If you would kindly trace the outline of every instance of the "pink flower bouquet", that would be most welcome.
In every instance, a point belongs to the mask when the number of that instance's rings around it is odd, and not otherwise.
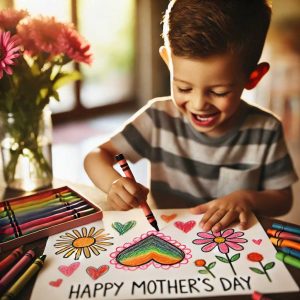
[[[63,67],[70,62],[91,64],[90,46],[76,30],[73,25],[56,21],[54,17],[31,17],[27,11],[22,10],[7,9],[0,11],[0,98],[1,130],[0,134],[1,142],[1,150],[3,150],[3,140],[9,137],[9,144],[6,140],[5,145],[10,144],[9,149],[9,160],[4,162],[3,168],[5,180],[9,183],[15,179],[15,174],[20,155],[27,153],[27,157],[35,161],[35,165],[40,166],[39,175],[47,177],[52,177],[51,161],[46,160],[39,148],[38,139],[40,132],[39,119],[44,109],[52,98],[59,100],[58,88],[71,81],[80,79],[80,73],[76,71],[66,72]],[[8,115],[14,119],[13,126],[9,120]]]

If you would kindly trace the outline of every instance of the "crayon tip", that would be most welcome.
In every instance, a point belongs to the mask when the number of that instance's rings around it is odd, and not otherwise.
[[[46,255],[44,254],[40,256],[39,259],[40,259],[44,262],[46,258]]]
[[[157,224],[157,221],[153,220],[155,221],[152,221],[150,224],[157,230],[155,231],[159,231],[159,228]]]

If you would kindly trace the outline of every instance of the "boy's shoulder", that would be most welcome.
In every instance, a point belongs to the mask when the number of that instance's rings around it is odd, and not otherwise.
[[[174,104],[173,100],[172,100],[171,96],[165,96],[163,97],[159,97],[152,99],[147,102],[146,107],[156,111],[166,112],[169,115],[174,117],[179,115],[179,111],[178,110]]]
[[[279,128],[277,127],[281,126],[281,121],[279,117],[273,112],[268,109],[261,106],[257,104],[251,103],[244,101],[245,105],[247,109],[247,117],[244,125],[247,127],[259,127],[267,129]]]

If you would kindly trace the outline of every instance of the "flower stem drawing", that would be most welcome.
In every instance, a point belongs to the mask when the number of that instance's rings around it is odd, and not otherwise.
[[[211,262],[213,263],[208,264],[208,266],[206,266],[206,261],[202,259],[199,259],[194,262],[197,267],[202,267],[205,269],[203,270],[198,270],[198,273],[203,274],[209,274],[214,278],[216,278],[214,274],[211,271],[211,270],[216,264],[216,262]]]
[[[275,265],[275,262],[270,262],[265,265],[262,264],[263,257],[260,253],[252,252],[247,255],[247,259],[250,261],[259,263],[261,267],[261,269],[260,269],[253,267],[249,267],[252,271],[258,274],[262,274],[266,275],[266,276],[270,283],[272,281],[267,271],[268,270],[272,269]]]
[[[230,249],[237,251],[241,251],[245,248],[240,243],[247,243],[247,239],[241,238],[244,234],[243,232],[235,232],[234,229],[227,229],[222,232],[214,232],[209,233],[207,232],[200,232],[196,234],[201,238],[193,240],[193,243],[197,245],[203,245],[201,249],[204,252],[208,252],[212,251],[217,246],[220,253],[225,254],[226,258],[221,256],[215,256],[218,260],[224,263],[228,263],[230,265],[231,269],[236,276],[237,274],[232,263],[236,261],[240,258],[240,254],[238,253],[230,257],[228,254]]]

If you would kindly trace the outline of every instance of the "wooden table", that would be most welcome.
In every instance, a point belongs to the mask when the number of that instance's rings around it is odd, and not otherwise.
[[[68,186],[89,200],[99,205],[104,210],[111,210],[111,207],[105,202],[106,195],[97,188],[81,184],[74,183],[63,180],[54,180],[52,188],[56,188],[64,186]],[[10,198],[19,196],[24,195],[24,193],[6,189],[0,182],[0,201]],[[26,245],[25,246],[25,250],[35,248],[38,256],[42,254],[46,244],[47,239],[45,238]],[[26,300],[30,299],[30,295],[36,278],[33,278],[30,282],[17,298],[19,300]],[[276,299],[300,300],[300,293],[284,293],[282,294],[276,294]],[[300,269],[286,265],[289,271],[299,286],[300,286]],[[272,223],[277,221],[274,219],[263,217],[258,217],[258,218],[264,229],[270,228]],[[241,296],[213,297],[209,297],[209,300],[232,299],[251,299],[251,296],[247,295]],[[9,254],[4,252],[5,253],[0,254],[0,260],[4,257]]]

